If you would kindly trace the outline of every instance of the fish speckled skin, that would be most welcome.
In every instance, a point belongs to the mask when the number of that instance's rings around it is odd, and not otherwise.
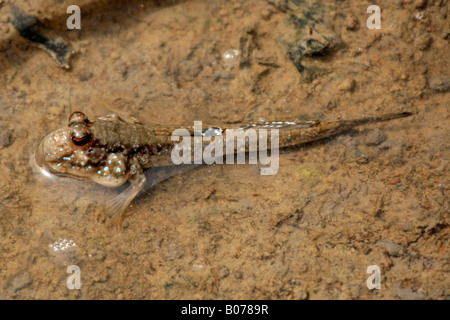
[[[142,124],[129,121],[125,121],[116,115],[110,115],[99,118],[92,122],[81,112],[73,112],[69,119],[69,126],[52,132],[43,139],[36,152],[36,160],[38,165],[55,174],[90,180],[108,187],[117,187],[128,181],[131,185],[109,203],[109,211],[121,221],[124,212],[130,202],[142,189],[145,183],[144,168],[173,164],[170,157],[172,149],[179,143],[170,139],[174,130],[181,127],[167,126],[146,126]],[[279,129],[279,147],[282,148],[302,144],[332,136],[348,130],[358,125],[375,122],[385,121],[412,115],[404,112],[350,120],[291,122],[271,122],[230,127],[223,126],[209,127],[221,135],[225,135],[228,129],[238,129],[242,130],[255,129]],[[190,135],[194,135],[193,127],[184,127]],[[267,130],[269,140],[271,130]],[[271,145],[266,145],[269,150]],[[233,153],[238,152],[234,148]]]

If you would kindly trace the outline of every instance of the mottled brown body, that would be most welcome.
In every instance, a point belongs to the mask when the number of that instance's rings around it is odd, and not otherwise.
[[[170,156],[172,151],[177,145],[179,141],[172,141],[172,136],[194,136],[194,126],[181,127],[169,126],[145,126],[139,123],[125,121],[115,115],[111,115],[100,118],[91,123],[82,112],[74,112],[69,119],[69,127],[57,130],[43,139],[36,154],[38,164],[52,173],[91,180],[100,184],[111,187],[119,186],[128,181],[131,185],[110,203],[110,211],[117,217],[122,219],[122,215],[130,202],[142,189],[145,183],[143,168],[173,164]],[[412,115],[404,112],[350,120],[291,122],[273,122],[245,125],[208,127],[195,135],[207,135],[208,130],[213,132],[212,136],[226,136],[230,129],[245,132],[250,129],[267,129],[267,139],[271,139],[272,130],[276,128],[279,135],[279,148],[283,148],[303,144],[332,136],[348,130],[358,125],[395,119]],[[223,155],[240,151],[236,149],[227,150],[225,144]],[[181,128],[186,129],[178,134],[173,131]],[[249,151],[247,144],[242,151]],[[267,144],[267,149],[271,149],[271,144]]]
[[[169,152],[178,142],[172,141],[171,136],[176,129],[184,128],[189,131],[190,135],[194,135],[193,126],[159,126],[149,127],[141,124],[119,121],[104,120],[100,119],[91,124],[90,128],[94,136],[98,143],[110,149],[121,148],[137,153],[141,152],[150,155],[154,155],[165,151]],[[351,120],[316,121],[296,122],[271,122],[248,125],[225,125],[215,126],[223,129],[223,135],[226,135],[227,130],[268,129],[268,135],[270,138],[270,129],[279,129],[279,147],[284,148],[314,141],[329,137],[351,129],[359,125],[395,119],[410,116],[412,113],[404,112]],[[270,149],[270,143],[267,147]]]
[[[151,144],[151,135],[148,129],[144,125],[120,121],[102,120],[91,123],[93,124],[89,127],[93,135],[100,145],[103,145],[109,148],[120,147],[137,149],[138,147]]]

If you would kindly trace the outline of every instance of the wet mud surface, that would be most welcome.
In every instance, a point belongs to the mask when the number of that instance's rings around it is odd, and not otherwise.
[[[66,9],[71,1],[13,1],[23,11],[33,15],[69,43],[74,52],[68,70],[59,67],[50,55],[25,39],[13,28],[10,1],[0,1],[0,299],[448,299],[450,295],[449,256],[449,199],[450,73],[448,1],[442,0],[414,1],[377,1],[381,9],[381,30],[371,30],[366,27],[368,1],[322,1],[314,7],[313,2],[291,1],[298,7],[286,8],[285,1],[196,1],[120,1],[113,5],[105,1],[81,1],[81,30],[66,29]],[[104,209],[105,202],[119,192],[84,181],[43,176],[33,164],[33,153],[41,139],[51,131],[66,125],[69,114],[77,109],[91,117],[114,109],[150,124],[228,123],[350,118],[408,110],[417,113],[412,117],[363,126],[337,137],[280,152],[280,170],[275,176],[260,176],[259,165],[218,165],[148,171],[149,185],[131,204],[122,228],[110,224]],[[82,290],[67,290],[68,265],[80,266]],[[381,290],[369,290],[366,285],[369,265],[381,267]],[[320,17],[309,21],[306,8],[321,8]]]

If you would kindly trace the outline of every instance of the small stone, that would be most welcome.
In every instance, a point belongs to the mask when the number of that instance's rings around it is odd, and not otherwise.
[[[409,288],[405,288],[399,287],[398,289],[397,287],[396,293],[399,298],[403,300],[422,300],[426,298],[425,295],[419,292],[416,292]]]
[[[370,131],[365,138],[365,144],[368,146],[377,146],[384,142],[386,140],[386,136],[384,134],[382,130],[378,129],[374,129]]]
[[[85,40],[83,40],[79,41],[79,45],[82,46],[87,47],[91,45],[91,40],[87,39]]]
[[[1,128],[0,126],[0,147],[6,148],[6,147],[10,146],[13,142],[13,138],[11,133],[6,127],[2,126]]]
[[[269,20],[273,12],[271,8],[266,8],[262,10],[260,14],[262,19],[265,20]]]
[[[106,254],[101,250],[97,248],[92,248],[88,253],[88,257],[93,261],[99,262],[103,262],[105,260],[106,256]]]
[[[415,18],[418,20],[422,20],[424,19],[425,11],[420,11],[422,12],[418,12],[415,14]]]
[[[236,3],[233,8],[233,10],[237,10],[242,8],[242,5],[240,3]]]
[[[86,70],[83,70],[78,73],[78,79],[82,82],[83,82],[87,81],[93,77],[93,73]]]
[[[20,139],[24,139],[28,137],[28,131],[25,129],[19,129],[15,131],[15,136]]]
[[[377,241],[377,245],[384,249],[390,256],[396,257],[400,256],[403,252],[403,247],[396,243],[391,240],[383,240],[378,242]]]
[[[431,44],[432,40],[432,39],[429,35],[425,34],[425,35],[420,36],[415,40],[414,45],[420,50],[425,50],[429,48]]]
[[[223,17],[228,15],[228,11],[225,9],[221,9],[218,14],[219,14],[219,16]]]
[[[450,77],[448,76],[442,76],[437,75],[433,76],[430,76],[428,80],[428,84],[431,90],[438,92],[445,92],[449,91],[450,87]]]
[[[296,300],[307,300],[309,296],[308,292],[303,288],[301,287],[296,287],[293,291],[293,298]]]
[[[400,77],[401,80],[408,80],[409,79],[409,75],[407,74],[402,74]]]
[[[353,91],[354,88],[356,84],[355,80],[351,79],[346,79],[338,86],[338,90],[342,91],[346,91],[350,92]]]
[[[236,280],[240,280],[243,279],[243,275],[244,276],[242,271],[235,271],[233,274],[233,275]]]
[[[428,0],[416,0],[414,4],[416,9],[420,9],[424,8],[427,4]]]
[[[32,284],[32,279],[29,273],[25,272],[26,273],[20,274],[18,275],[13,278],[8,289],[8,291],[14,293],[19,290],[23,289],[27,287]]]
[[[355,31],[359,29],[359,22],[355,16],[354,15],[350,15],[346,18],[345,23],[345,25],[346,29],[351,31]]]
[[[120,57],[119,53],[118,53],[114,51],[110,54],[111,59],[116,60],[120,58]]]
[[[368,246],[367,246],[363,248],[363,253],[366,255],[368,255],[372,250],[373,249]]]
[[[220,279],[223,279],[229,276],[230,272],[230,271],[226,266],[222,266],[217,269],[219,269],[218,271],[218,275]]]

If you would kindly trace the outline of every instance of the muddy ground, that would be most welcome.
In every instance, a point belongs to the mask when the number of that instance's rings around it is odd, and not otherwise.
[[[290,12],[283,10],[283,1],[248,0],[216,1],[187,0],[183,1],[78,1],[81,7],[81,30],[66,29],[66,1],[2,0],[0,8],[0,299],[445,299],[450,297],[449,212],[450,98],[449,9],[447,0],[414,0],[376,1],[381,9],[381,29],[368,30],[366,8],[374,2],[362,0],[322,1],[330,28],[340,39],[339,46],[301,61],[313,72],[309,79],[303,77],[278,41]],[[194,119],[209,123],[253,122],[262,120],[343,119],[407,110],[415,112],[415,116],[378,124],[366,125],[336,137],[281,152],[279,173],[273,176],[259,175],[259,165],[221,165],[196,167],[151,186],[132,202],[122,229],[109,225],[103,203],[119,192],[84,181],[44,177],[33,165],[33,153],[40,140],[53,130],[66,125],[70,112],[78,109],[93,117],[106,109],[119,110],[150,124],[193,124]],[[75,51],[68,70],[59,67],[49,55],[20,36],[11,24],[11,2],[39,19],[69,43]],[[66,285],[68,265],[81,267],[81,290],[69,290]],[[369,265],[381,267],[381,290],[369,290],[366,285]],[[72,240],[76,245],[56,252],[58,239]],[[228,50],[242,51],[236,59],[224,60],[223,55]]]

